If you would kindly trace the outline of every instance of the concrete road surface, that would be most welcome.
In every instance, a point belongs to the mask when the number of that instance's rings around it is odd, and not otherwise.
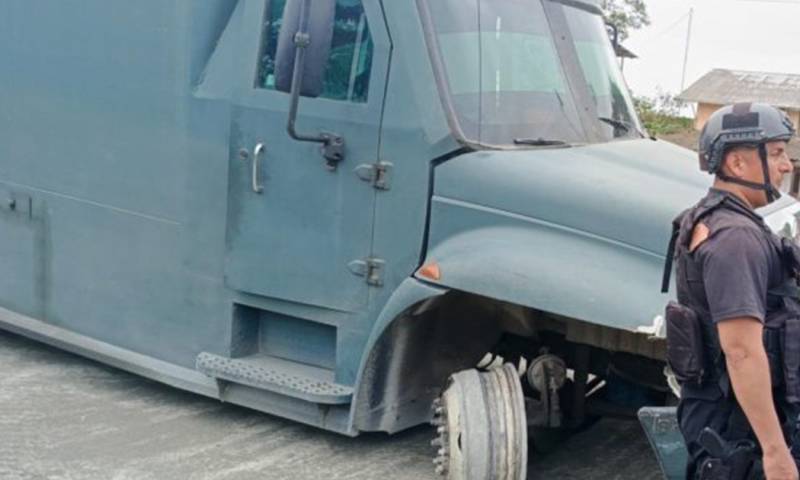
[[[433,474],[429,442],[433,435],[430,427],[420,427],[398,435],[370,434],[351,439],[181,391],[0,331],[0,480],[54,479],[65,480],[103,479],[124,480],[175,479],[244,480],[313,479],[337,480],[342,479],[419,480],[440,478]],[[569,439],[555,453],[535,456],[529,467],[529,479],[658,479],[657,466],[638,425],[632,422],[603,420],[588,430]]]

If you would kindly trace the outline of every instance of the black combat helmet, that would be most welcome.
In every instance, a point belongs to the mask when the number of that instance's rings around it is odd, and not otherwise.
[[[765,191],[769,203],[780,197],[780,192],[772,186],[769,180],[769,173],[767,161],[766,143],[773,141],[789,141],[796,133],[791,121],[785,113],[770,105],[759,103],[741,103],[722,107],[710,116],[701,133],[699,141],[699,157],[701,170],[717,175],[722,180]],[[738,146],[751,146],[758,148],[765,180],[761,184],[733,178],[723,174],[721,168],[725,155],[731,148]]]

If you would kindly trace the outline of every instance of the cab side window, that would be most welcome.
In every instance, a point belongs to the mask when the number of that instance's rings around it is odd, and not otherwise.
[[[334,29],[331,49],[326,68],[321,97],[336,100],[363,103],[367,101],[373,53],[373,44],[366,17],[361,0],[336,0]],[[263,27],[256,87],[264,89],[275,89],[275,57],[278,34],[282,21],[282,16],[286,0],[268,0]]]

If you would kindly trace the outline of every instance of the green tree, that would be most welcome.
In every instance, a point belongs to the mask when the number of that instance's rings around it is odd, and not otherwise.
[[[650,25],[650,20],[644,0],[602,0],[602,7],[605,13],[605,20],[617,26],[619,31],[620,41],[627,39],[631,31]]]
[[[634,97],[634,104],[639,117],[649,134],[659,136],[692,131],[693,127],[693,119],[681,116],[682,103],[669,93],[660,92],[654,97]]]

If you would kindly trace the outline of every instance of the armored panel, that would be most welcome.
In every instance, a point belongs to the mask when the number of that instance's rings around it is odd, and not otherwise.
[[[0,273],[0,306],[28,315],[40,317],[44,316],[44,251],[43,222],[33,217],[31,196],[0,184]]]
[[[229,199],[225,277],[227,286],[239,291],[348,312],[362,311],[367,303],[368,287],[365,278],[347,269],[351,262],[369,257],[371,253],[375,190],[353,171],[358,165],[378,162],[379,135],[390,50],[388,35],[378,2],[364,0],[337,5],[331,60],[336,74],[329,78],[319,98],[302,98],[298,108],[297,129],[305,135],[331,134],[344,138],[344,158],[335,169],[325,163],[319,143],[294,140],[287,135],[289,94],[274,90],[274,51],[281,17],[280,2],[253,2],[246,4],[241,41],[244,63],[237,75],[230,139]]]
[[[267,355],[291,361],[332,370],[336,365],[336,348],[337,332],[334,326],[244,305],[234,304],[231,350],[231,356],[239,358],[256,355]]]

